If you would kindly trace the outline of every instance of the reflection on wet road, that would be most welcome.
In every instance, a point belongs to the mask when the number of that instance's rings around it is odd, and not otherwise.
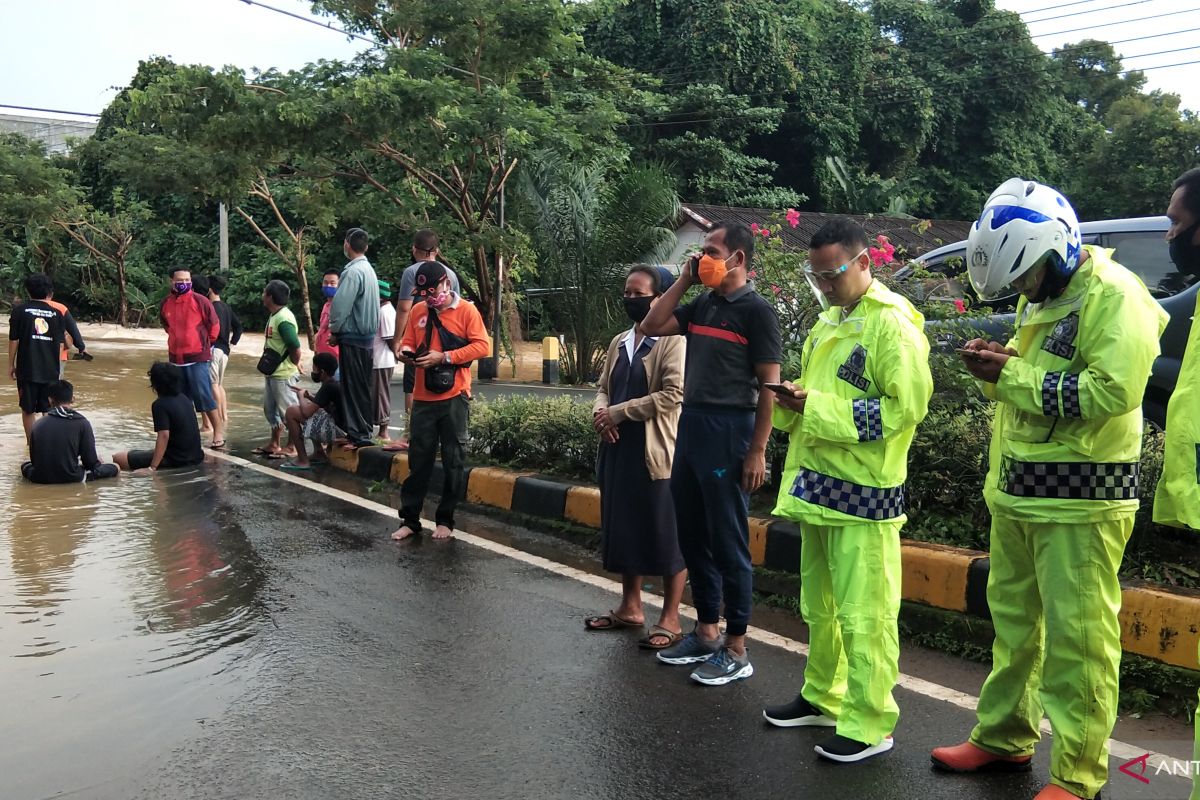
[[[128,774],[164,742],[184,737],[196,722],[220,711],[235,682],[253,666],[251,640],[267,619],[256,597],[263,580],[261,567],[240,529],[223,521],[228,475],[212,465],[156,478],[123,478],[84,485],[40,486],[20,480],[18,466],[26,454],[12,383],[0,387],[0,407],[10,411],[0,419],[0,496],[9,497],[0,525],[0,703],[6,717],[0,759],[5,798],[41,797],[107,782]],[[96,362],[70,365],[68,377],[76,383],[77,407],[93,422],[102,458],[117,450],[149,443],[149,393],[143,373],[157,352],[130,344],[95,346]],[[50,770],[45,761],[48,752],[57,755]]]

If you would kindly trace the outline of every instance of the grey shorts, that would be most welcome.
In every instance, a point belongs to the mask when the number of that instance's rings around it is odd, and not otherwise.
[[[209,363],[211,383],[214,385],[223,385],[223,382],[229,358],[228,354],[218,348],[213,348],[211,359]]]
[[[299,374],[285,380],[268,377],[264,378],[263,408],[265,417],[272,429],[284,425],[284,416],[288,408],[299,403],[298,395],[290,388],[298,385],[300,381]]]

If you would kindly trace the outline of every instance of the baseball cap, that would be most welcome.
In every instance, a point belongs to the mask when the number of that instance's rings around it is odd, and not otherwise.
[[[426,295],[432,292],[447,275],[445,267],[441,263],[434,261],[424,261],[419,264],[414,283],[414,295]]]

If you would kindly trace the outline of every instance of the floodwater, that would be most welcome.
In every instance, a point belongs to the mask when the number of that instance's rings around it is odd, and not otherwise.
[[[38,486],[21,480],[18,469],[26,454],[14,384],[6,380],[0,387],[0,496],[9,498],[0,522],[0,794],[6,799],[83,795],[137,772],[146,756],[185,736],[222,709],[257,668],[256,635],[269,620],[258,597],[264,582],[263,569],[239,527],[222,523],[230,473],[211,462],[192,470],[66,486]],[[114,451],[153,446],[149,407],[153,397],[144,373],[152,361],[164,356],[162,345],[133,341],[90,342],[94,362],[69,361],[66,376],[76,387],[76,408],[93,422],[101,458],[108,461]],[[235,419],[251,409],[232,408]]]

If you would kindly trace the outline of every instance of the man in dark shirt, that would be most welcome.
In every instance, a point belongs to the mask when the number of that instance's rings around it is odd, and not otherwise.
[[[292,471],[307,471],[311,469],[311,461],[306,450],[306,439],[311,438],[314,444],[314,458],[324,462],[323,445],[331,445],[335,438],[344,435],[345,417],[342,386],[335,376],[338,371],[338,360],[332,353],[322,352],[314,355],[312,379],[321,385],[315,396],[306,390],[302,392],[299,403],[288,408],[285,413],[285,421],[289,434],[289,443],[296,449],[296,458],[281,464],[281,469]]]
[[[97,455],[93,430],[88,420],[73,409],[73,385],[69,382],[61,379],[50,384],[47,391],[50,409],[48,414],[35,423],[30,434],[30,455],[32,460],[22,464],[21,470],[24,477],[32,482],[47,484],[70,483],[115,477],[118,473],[118,465],[102,463]]]
[[[204,461],[200,435],[193,404],[189,396],[182,393],[184,388],[184,375],[178,365],[155,361],[148,373],[151,386],[158,396],[151,407],[156,443],[153,450],[135,450],[113,454],[113,460],[122,470],[139,472],[193,466]]]
[[[45,301],[53,292],[53,284],[49,276],[43,273],[33,273],[26,278],[25,284],[30,300],[13,307],[9,323],[9,375],[17,384],[23,426],[28,440],[37,414],[49,412],[48,387],[60,378],[60,354],[65,342],[64,322],[61,314]]]
[[[705,685],[722,685],[754,674],[744,644],[752,603],[752,569],[749,545],[749,495],[763,485],[766,467],[765,452],[772,425],[773,396],[760,388],[778,382],[782,352],[777,314],[748,281],[755,240],[748,227],[737,223],[716,225],[706,236],[701,256],[690,259],[679,279],[651,309],[642,326],[647,335],[686,335],[688,340],[683,403],[671,480],[681,547],[688,569],[698,620],[695,630],[677,644],[658,653],[657,658],[672,665],[703,662],[690,676]],[[710,289],[682,307],[680,299],[697,278]],[[718,625],[723,603],[727,624],[723,640]]]

